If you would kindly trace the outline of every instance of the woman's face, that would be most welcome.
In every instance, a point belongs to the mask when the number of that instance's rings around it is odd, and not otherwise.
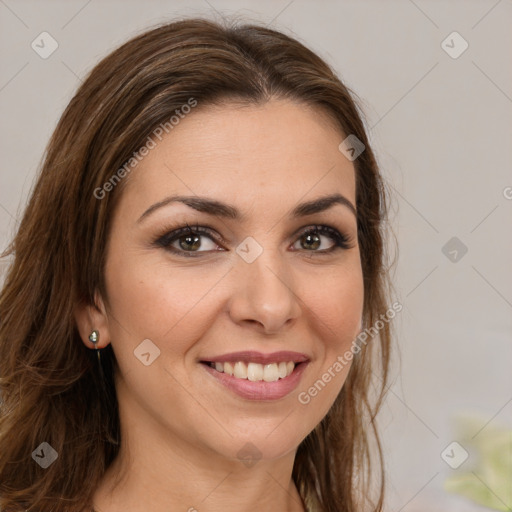
[[[201,109],[201,105],[164,136],[130,174],[115,213],[107,252],[106,277],[106,336],[112,344],[119,366],[117,390],[123,428],[146,433],[144,443],[167,441],[212,456],[230,459],[274,459],[292,451],[326,414],[343,385],[350,366],[338,362],[362,328],[363,282],[355,215],[349,205],[355,205],[355,166],[337,149],[344,137],[320,112],[292,102],[274,100],[262,106],[238,107],[233,104]],[[338,201],[306,205],[335,194],[344,198]],[[174,195],[188,199],[170,201]]]

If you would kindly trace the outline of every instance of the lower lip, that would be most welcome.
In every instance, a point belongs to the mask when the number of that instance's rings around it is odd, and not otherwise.
[[[214,368],[204,363],[199,363],[204,367],[206,371],[222,384],[243,398],[251,400],[277,400],[284,397],[294,390],[298,385],[308,362],[304,362],[297,365],[292,373],[286,377],[274,382],[259,381],[255,382],[244,379],[237,378],[218,371]]]

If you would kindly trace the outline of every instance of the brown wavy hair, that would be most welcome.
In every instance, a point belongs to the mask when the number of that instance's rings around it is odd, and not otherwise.
[[[148,136],[192,97],[202,106],[236,101],[254,106],[275,99],[288,99],[320,109],[334,120],[342,135],[354,134],[367,148],[355,161],[357,221],[364,285],[363,326],[372,326],[389,306],[390,281],[385,248],[388,195],[353,95],[326,62],[295,39],[260,25],[187,18],[158,26],[133,38],[104,58],[88,75],[65,110],[49,142],[39,174],[16,235],[2,257],[12,256],[0,297],[0,509],[5,512],[26,511],[82,512],[88,510],[100,479],[119,451],[120,427],[114,383],[116,361],[110,345],[103,350],[99,366],[94,351],[86,348],[80,339],[73,313],[77,304],[94,304],[95,291],[106,297],[104,275],[105,255],[112,215],[123,188],[122,182],[100,201],[93,194],[143,146]],[[373,511],[382,511],[384,496],[383,456],[375,419],[385,393],[390,359],[391,327],[387,321],[376,339],[356,353],[347,379],[331,410],[298,447],[292,477],[305,503],[323,512],[355,512],[374,486],[370,481],[377,475],[377,493],[370,503]],[[58,461],[44,470],[32,461],[32,452],[45,440],[58,452]]]

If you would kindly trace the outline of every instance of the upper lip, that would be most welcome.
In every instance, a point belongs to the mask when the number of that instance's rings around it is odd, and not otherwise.
[[[201,359],[202,362],[235,362],[244,361],[262,364],[266,364],[284,362],[288,362],[301,363],[309,360],[308,356],[302,353],[289,351],[280,351],[266,354],[256,351],[240,351]]]

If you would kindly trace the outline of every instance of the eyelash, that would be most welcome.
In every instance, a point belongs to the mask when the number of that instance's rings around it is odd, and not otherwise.
[[[174,254],[185,257],[198,257],[203,253],[207,253],[212,251],[187,251],[176,249],[170,245],[184,235],[197,235],[206,236],[216,243],[221,242],[226,243],[220,236],[215,237],[214,230],[205,226],[196,225],[191,227],[186,223],[186,227],[182,227],[166,233],[162,236],[160,236],[154,241],[154,245],[168,250]],[[330,237],[335,243],[333,247],[319,251],[315,250],[303,250],[306,252],[310,252],[314,255],[327,255],[339,249],[349,249],[352,247],[350,237],[329,226],[323,225],[314,225],[306,228],[297,235],[297,240],[309,234],[326,235]]]

